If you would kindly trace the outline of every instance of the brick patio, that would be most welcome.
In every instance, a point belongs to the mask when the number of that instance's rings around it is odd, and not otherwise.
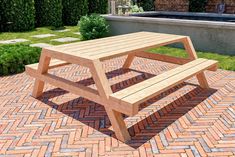
[[[33,79],[28,76],[24,73],[16,75],[0,78],[0,156],[88,156],[167,156],[171,157],[178,156],[235,156],[235,72],[219,70],[216,72],[206,72],[211,87],[208,91],[200,88],[195,78],[193,78],[182,84],[163,93],[157,97],[146,102],[141,105],[143,109],[134,117],[126,117],[125,121],[129,127],[129,131],[132,137],[131,141],[127,143],[120,142],[116,139],[111,127],[109,120],[102,106],[85,99],[49,85],[46,85],[46,91],[41,98],[35,99],[30,96],[33,85]],[[106,61],[104,65],[113,91],[117,91],[131,85],[175,67],[176,65],[145,59],[136,58],[132,66],[132,70],[124,70],[120,69],[125,58],[116,58],[118,59]],[[83,67],[75,65],[69,65],[49,71],[60,76],[94,88],[96,88],[88,70]]]

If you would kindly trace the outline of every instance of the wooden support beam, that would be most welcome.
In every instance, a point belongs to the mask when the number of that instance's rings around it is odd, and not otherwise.
[[[130,67],[133,60],[134,60],[135,54],[136,53],[132,53],[128,54],[127,58],[124,63],[123,68],[127,69],[128,68]]]
[[[102,66],[102,63],[98,60],[94,60],[90,66],[90,71],[92,75],[94,81],[96,85],[99,92],[100,96],[105,98],[108,99],[110,94],[112,94],[113,93],[111,89],[111,87],[105,74],[105,72]]]
[[[41,74],[47,73],[49,66],[51,58],[47,56],[47,53],[43,50],[42,50],[40,59],[37,72]],[[40,80],[40,78],[36,77],[35,76],[35,81],[33,90],[32,95],[32,96],[36,98],[42,95],[43,90],[45,82],[44,84],[44,81]]]
[[[54,59],[53,58],[50,62],[48,69],[51,69],[63,66],[67,65],[71,64],[70,63],[63,61]],[[26,67],[28,67],[32,68],[36,70],[38,67],[39,63],[33,63],[35,64],[26,65]]]
[[[136,52],[136,57],[148,58],[149,59],[157,60],[170,63],[178,64],[180,65],[190,62],[191,60],[187,58],[174,57],[162,54],[150,53],[151,52],[139,51],[141,52]]]
[[[108,113],[108,116],[115,132],[116,137],[120,140],[124,142],[125,142],[131,139],[130,135],[127,128],[121,113],[115,111],[107,107],[105,108],[107,115]]]
[[[194,60],[198,58],[198,57],[195,50],[191,40],[189,37],[185,37],[187,38],[183,39],[183,42],[185,49],[189,56],[189,60],[190,59]],[[209,88],[209,85],[206,78],[204,71],[203,71],[195,76],[197,77],[199,83],[202,88]]]
[[[189,56],[189,59],[193,60],[198,58],[195,50],[191,40],[189,37],[184,37],[186,38],[182,39],[182,43],[183,43],[185,49]]]
[[[101,97],[99,95],[98,91],[95,90],[88,87],[83,86],[73,82],[48,73],[44,74],[39,74],[36,70],[29,67],[26,67],[26,73],[31,76],[35,78],[40,78],[41,81],[46,82],[56,87],[58,87],[65,90],[77,95],[78,95],[87,99],[95,102],[105,106],[107,104],[112,109],[127,115],[130,116],[132,116],[138,113],[138,111],[133,111],[133,105],[124,105],[108,100],[108,102],[105,98],[105,100]]]
[[[209,84],[208,83],[204,72],[202,72],[196,75],[196,76],[201,87],[204,88],[209,88]]]

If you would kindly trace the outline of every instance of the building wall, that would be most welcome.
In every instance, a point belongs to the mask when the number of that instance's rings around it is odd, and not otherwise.
[[[155,0],[155,4],[156,10],[161,11],[178,11],[185,12],[189,10],[189,4],[188,0]]]
[[[226,9],[225,13],[234,14],[235,12],[235,0],[225,0],[226,5]],[[206,7],[206,11],[209,12],[216,12],[216,5],[222,1],[220,0],[209,0],[207,5]]]
[[[187,0],[155,0],[155,4],[156,10],[161,11],[178,11],[187,12],[189,9],[189,1]],[[222,1],[220,0],[208,0],[208,3],[206,7],[206,12],[216,12],[216,5]],[[226,9],[225,13],[234,14],[235,14],[235,0],[225,0],[226,5]]]

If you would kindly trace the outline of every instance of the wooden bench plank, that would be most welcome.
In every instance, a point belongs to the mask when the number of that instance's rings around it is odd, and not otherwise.
[[[36,71],[38,70],[30,67],[27,67],[26,72],[29,75],[35,78],[37,78],[56,87],[58,87],[65,90],[75,94],[83,97],[92,101],[94,101],[102,105],[108,104],[109,107],[121,113],[131,116],[135,115],[138,112],[135,110],[133,110],[133,106],[131,105],[124,105],[105,100],[106,99],[101,98],[97,90],[81,85],[71,81],[65,79],[48,73],[44,74],[41,74]]]
[[[150,98],[174,86],[203,71],[214,66],[216,66],[217,62],[217,61],[201,59],[197,59],[197,60],[191,62],[187,64],[181,66],[175,69],[169,71],[160,75],[130,87],[125,89],[125,91],[120,91],[120,93],[118,92],[111,95],[110,96],[112,100],[119,100],[120,103],[125,104],[138,104],[145,101]],[[137,88],[139,89],[134,89]]]
[[[215,61],[209,60],[205,62],[204,62],[199,65],[198,65],[186,70],[179,74],[173,76],[156,84],[138,92],[123,99],[122,100],[123,102],[127,102],[131,104],[139,103],[143,102],[148,99],[166,90],[171,88],[177,84],[178,84],[203,71],[216,64],[218,63]],[[157,92],[156,90],[157,88]]]
[[[51,69],[62,66],[70,64],[70,63],[63,61],[55,59],[54,59],[50,61],[49,69]],[[26,69],[28,67],[36,70],[38,68],[38,64],[40,63],[33,63],[35,64],[26,65]]]
[[[127,96],[128,95],[130,95],[139,91],[142,90],[142,89],[152,85],[167,78],[183,71],[186,69],[199,64],[206,61],[206,59],[201,58],[196,60],[195,60],[184,65],[185,66],[180,66],[176,68],[165,72],[159,75],[144,81],[127,88],[113,94],[112,94],[111,98],[112,97],[118,101],[119,100]]]

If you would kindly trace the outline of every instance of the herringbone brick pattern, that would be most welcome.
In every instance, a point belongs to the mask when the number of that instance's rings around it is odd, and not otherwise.
[[[33,79],[26,75],[25,73],[12,76],[4,77],[0,77],[0,156],[88,156],[136,156],[165,156],[169,157],[180,156],[235,156],[235,72],[219,70],[216,72],[206,72],[211,87],[208,91],[198,87],[196,79],[193,78],[184,83],[177,86],[140,105],[142,109],[135,117],[126,117],[125,121],[129,127],[129,131],[132,137],[131,141],[127,143],[120,142],[116,139],[104,108],[100,105],[67,92],[61,89],[46,85],[46,91],[41,98],[35,99],[30,96],[33,85]],[[145,59],[136,58],[130,70],[123,70],[119,68],[123,65],[124,58],[118,58],[103,63],[114,92],[175,67],[176,65]],[[52,73],[91,87],[96,88],[93,81],[90,77],[89,70],[80,66],[73,65],[62,67],[49,71]]]

